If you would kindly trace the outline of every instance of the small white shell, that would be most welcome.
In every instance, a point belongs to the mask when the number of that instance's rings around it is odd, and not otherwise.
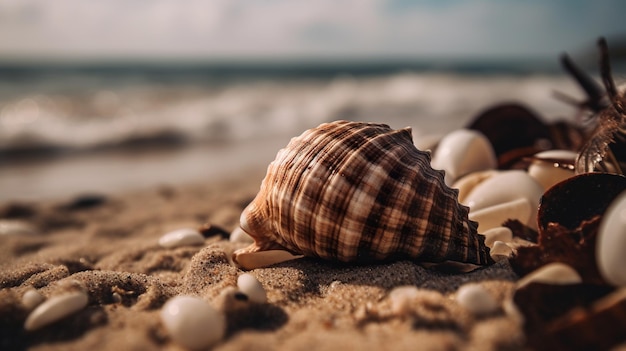
[[[32,310],[33,309],[39,305],[44,301],[45,301],[45,297],[38,291],[34,289],[33,289],[26,291],[22,297],[22,303],[28,310]]]
[[[459,129],[448,134],[440,141],[432,159],[431,164],[434,169],[440,169],[445,171],[445,180],[446,184],[450,185],[457,179],[469,173],[497,168],[497,162],[495,153],[488,139],[483,135],[476,131],[465,129]]]
[[[162,321],[172,339],[177,343],[189,349],[203,349],[208,348],[220,341],[223,337],[225,333],[226,325],[225,317],[206,302],[198,297],[188,296],[176,296],[165,303],[160,313]]]
[[[507,243],[512,241],[513,237],[512,230],[506,227],[495,227],[485,231],[483,234],[485,237],[485,243],[488,247],[492,247],[496,241],[501,241]]]
[[[582,283],[582,280],[578,272],[568,265],[559,262],[555,262],[543,266],[527,275],[522,279],[518,281],[517,286],[519,288],[531,283],[541,283],[559,285]]]
[[[481,285],[474,283],[468,283],[459,288],[456,294],[456,301],[463,307],[475,315],[480,316],[493,313],[498,310],[499,306],[494,297]]]
[[[237,257],[236,265],[244,269],[252,269],[260,267],[264,267],[304,257],[303,255],[295,255],[288,251],[284,250],[268,250],[251,253],[240,253]]]
[[[452,187],[458,189],[459,193],[458,199],[459,203],[466,205],[465,199],[470,192],[479,184],[483,182],[487,179],[499,173],[499,171],[495,170],[489,170],[485,171],[474,172],[463,177],[454,183]]]
[[[518,170],[512,170],[510,171],[503,171],[487,179],[483,182],[477,185],[465,199],[465,203],[474,211],[500,204],[523,198],[528,199],[533,208],[538,208],[539,200],[543,193],[543,188],[531,177],[526,172]]]
[[[24,324],[24,328],[29,331],[36,330],[42,327],[57,321],[74,313],[84,308],[88,302],[88,297],[86,293],[81,291],[76,291],[52,297],[41,304],[30,313]]]
[[[484,232],[494,228],[500,227],[507,219],[517,219],[522,223],[536,228],[536,224],[531,223],[532,215],[532,209],[528,199],[520,198],[515,200],[495,205],[478,210],[470,211],[468,218],[479,223],[478,228],[479,232]]]
[[[267,303],[267,298],[266,291],[260,282],[252,275],[248,273],[244,273],[239,276],[237,280],[237,285],[240,291],[246,295],[247,295],[250,301],[256,303]]]
[[[532,177],[547,190],[555,184],[568,178],[574,176],[574,169],[567,169],[559,167],[555,167],[553,163],[538,161],[532,162],[528,169],[528,174]],[[534,154],[535,158],[542,159],[548,159],[567,160],[573,165],[577,156],[577,153],[569,150],[550,150]]]
[[[401,286],[393,289],[389,294],[389,299],[391,303],[391,310],[394,314],[398,315],[402,315],[408,312],[415,298],[419,295],[419,291],[417,287],[413,286]]]
[[[500,256],[504,256],[509,257],[512,255],[512,249],[505,242],[501,241],[495,241],[492,248],[491,249],[490,253],[492,257]]]
[[[26,222],[18,220],[12,220],[0,219],[0,235],[34,235],[38,233],[34,226]]]
[[[622,192],[611,204],[604,215],[601,222],[598,233],[596,251],[597,263],[600,273],[607,282],[616,286],[626,286],[626,271],[624,263],[624,259],[626,251],[626,192]]]
[[[169,232],[163,235],[159,240],[159,245],[165,248],[173,248],[183,246],[189,246],[200,245],[204,244],[204,238],[197,230],[188,228],[184,228]]]

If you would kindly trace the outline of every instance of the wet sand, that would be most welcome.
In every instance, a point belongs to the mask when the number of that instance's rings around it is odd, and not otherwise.
[[[0,202],[12,200],[31,201],[48,200],[74,196],[89,192],[112,194],[116,195],[137,189],[147,189],[166,184],[183,184],[202,181],[209,182],[231,177],[240,173],[247,168],[264,168],[275,156],[277,150],[287,144],[289,136],[273,137],[234,143],[199,143],[176,146],[150,145],[146,147],[124,148],[69,154],[64,154],[43,158],[32,157],[23,159],[0,160],[0,182]]]

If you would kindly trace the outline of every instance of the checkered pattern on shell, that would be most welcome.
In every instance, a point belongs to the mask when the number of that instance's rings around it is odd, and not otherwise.
[[[458,203],[458,191],[445,186],[443,172],[430,168],[430,154],[414,147],[410,128],[395,130],[383,124],[341,121],[322,124],[292,139],[287,146],[279,151],[275,160],[270,164],[258,194],[241,215],[241,228],[256,240],[254,244],[235,253],[235,260],[238,253],[280,249],[311,257],[347,262],[368,262],[392,259],[410,259],[415,261],[436,263],[449,261],[482,265],[492,263],[488,248],[484,244],[484,236],[477,234],[477,223],[468,219],[468,208]]]

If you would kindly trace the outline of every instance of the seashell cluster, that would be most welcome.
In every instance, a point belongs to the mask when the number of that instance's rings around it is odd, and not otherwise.
[[[508,219],[514,218],[534,228],[536,221],[536,209],[538,208],[543,189],[532,177],[522,170],[509,170],[498,172],[474,187],[464,199],[464,203],[471,208],[470,218],[479,222],[479,229],[482,231],[499,226]]]
[[[485,245],[483,236],[477,233],[477,223],[468,219],[468,208],[457,202],[458,191],[445,185],[443,172],[431,169],[429,154],[414,147],[410,128],[395,130],[383,124],[337,121],[320,125],[292,139],[286,147],[278,152],[276,159],[269,166],[257,197],[243,211],[240,221],[241,228],[256,240],[252,246],[235,252],[233,260],[245,268],[256,268],[256,264],[247,260],[246,256],[256,252],[271,250],[286,250],[294,254],[346,262],[364,262],[397,258],[409,258],[418,262],[437,263],[450,261],[475,265],[485,265],[493,262]]]

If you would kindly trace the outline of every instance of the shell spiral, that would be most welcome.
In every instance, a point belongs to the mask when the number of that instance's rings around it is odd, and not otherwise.
[[[445,186],[443,172],[431,168],[429,154],[414,147],[410,128],[395,130],[383,124],[337,121],[321,125],[293,138],[285,148],[279,151],[275,160],[270,164],[258,194],[241,215],[241,228],[254,238],[255,242],[247,252],[281,248],[297,254],[347,262],[362,262],[401,258],[424,262],[438,262],[451,261],[481,265],[492,263],[488,248],[484,244],[484,237],[477,233],[477,223],[468,219],[468,208],[458,203],[458,191]]]

